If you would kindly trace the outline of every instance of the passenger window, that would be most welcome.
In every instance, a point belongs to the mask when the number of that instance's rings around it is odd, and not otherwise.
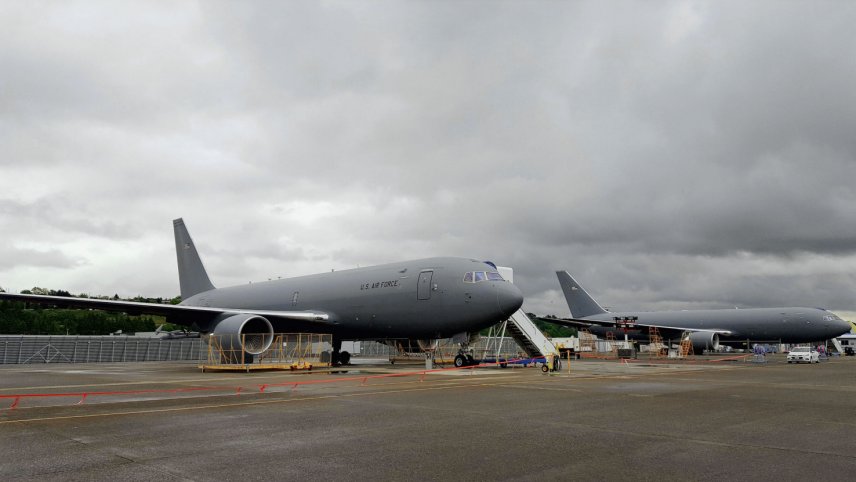
[[[473,282],[473,273],[471,272],[467,272],[464,277],[464,282],[471,283]]]
[[[479,271],[480,272],[475,272],[475,282],[477,282],[484,281],[486,278],[485,272]]]

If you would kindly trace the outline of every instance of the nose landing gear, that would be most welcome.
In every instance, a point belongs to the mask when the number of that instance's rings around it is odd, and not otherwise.
[[[477,363],[473,356],[469,353],[466,353],[463,348],[455,357],[454,362],[454,366],[458,368],[468,366],[473,366],[477,364]]]

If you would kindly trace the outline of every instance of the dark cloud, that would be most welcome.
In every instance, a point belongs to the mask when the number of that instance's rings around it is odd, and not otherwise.
[[[3,64],[0,121],[0,228],[9,251],[0,266],[5,285],[31,287],[32,265],[61,267],[56,288],[165,295],[176,292],[170,220],[183,215],[218,286],[435,255],[465,255],[513,266],[531,311],[565,311],[553,271],[567,268],[606,305],[631,309],[786,305],[807,304],[852,311],[856,266],[856,162],[853,34],[856,6],[841,2],[452,2],[256,2],[181,3],[165,8],[145,4],[77,3],[0,6],[0,60]]]

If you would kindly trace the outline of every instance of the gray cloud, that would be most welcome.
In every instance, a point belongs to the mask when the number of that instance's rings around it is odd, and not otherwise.
[[[63,253],[57,250],[43,250],[23,248],[18,248],[14,246],[0,245],[0,270],[7,270],[18,267],[60,268],[65,269],[77,267],[81,265],[83,261],[70,258]]]
[[[178,3],[167,8],[143,3],[73,3],[0,6],[0,103],[0,169],[0,226],[8,251],[0,265],[3,286],[32,287],[33,267],[50,257],[63,274],[39,283],[73,291],[165,295],[177,292],[169,219],[184,216],[217,285],[224,285],[434,255],[469,256],[515,266],[516,280],[527,294],[527,310],[565,312],[553,271],[567,268],[606,305],[630,309],[787,305],[805,304],[852,311],[856,278],[856,162],[853,36],[856,6],[841,2],[533,2],[257,2]]]

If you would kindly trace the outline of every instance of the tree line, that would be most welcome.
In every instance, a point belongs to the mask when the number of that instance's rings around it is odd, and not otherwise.
[[[577,336],[577,329],[552,323],[542,320],[553,318],[553,319],[558,318],[554,315],[549,315],[541,317],[531,313],[527,313],[530,319],[532,319],[534,323],[545,336],[549,338],[563,338]]]
[[[178,328],[164,322],[163,317],[150,315],[129,315],[125,313],[83,309],[62,309],[48,306],[15,301],[1,300],[0,305],[0,334],[39,335],[107,335],[119,332],[126,334],[153,331],[161,324],[166,331]],[[35,287],[20,293],[29,294],[74,297],[69,291]],[[177,304],[181,301],[179,297],[169,299],[159,298],[146,298],[138,296],[125,301]],[[119,296],[89,296],[81,293],[75,297],[119,300]]]

